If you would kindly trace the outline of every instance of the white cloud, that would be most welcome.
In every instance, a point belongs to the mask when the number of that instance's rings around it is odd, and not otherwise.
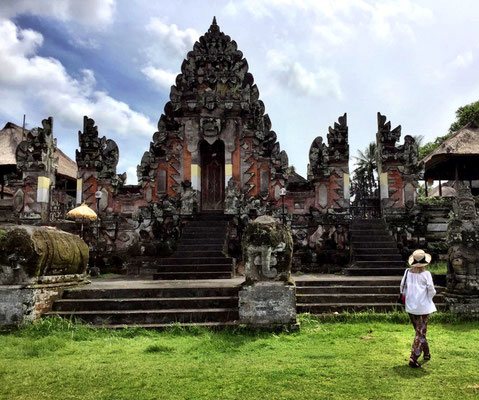
[[[103,24],[111,23],[115,9],[115,0],[62,0],[58,1],[46,0],[2,0],[0,4],[0,16],[6,18],[10,18],[20,14],[31,14],[46,17],[52,17],[64,21],[68,21],[73,20],[85,24],[101,28]]]
[[[470,50],[466,52],[458,55],[457,56],[451,63],[452,66],[458,68],[464,68],[469,66],[474,60],[473,54]]]
[[[467,51],[457,55],[455,58],[446,63],[441,67],[437,68],[433,71],[433,75],[436,79],[441,80],[458,73],[457,69],[458,70],[466,68],[471,65],[474,61],[474,57],[472,51]]]
[[[43,41],[42,35],[31,30],[18,29],[12,21],[0,20],[0,95],[0,107],[6,115],[18,114],[20,110],[26,110],[30,109],[40,115],[47,116],[52,115],[62,126],[76,128],[81,127],[83,116],[87,115],[94,119],[102,130],[119,135],[128,136],[134,134],[150,137],[155,129],[148,117],[131,109],[128,104],[113,98],[106,93],[96,89],[96,82],[93,70],[80,70],[81,78],[75,78],[70,75],[59,61],[53,58],[39,57],[36,52]]]
[[[275,13],[279,13],[291,19],[296,17],[312,19],[315,32],[328,42],[334,45],[342,43],[351,36],[351,32],[358,32],[364,25],[376,39],[391,41],[393,34],[405,35],[414,39],[414,34],[410,24],[420,25],[433,19],[433,14],[431,10],[410,0],[389,0],[385,1],[363,0],[243,0],[239,2],[230,2],[224,7],[225,14],[234,16],[244,10],[257,18],[275,18]]]
[[[151,33],[156,41],[157,45],[167,52],[169,55],[182,58],[192,49],[193,45],[200,36],[196,30],[189,28],[185,30],[180,30],[176,24],[168,25],[159,18],[151,18],[150,21],[146,27],[147,31]],[[157,50],[155,47],[151,49],[153,51]]]
[[[176,74],[159,68],[156,68],[152,66],[148,66],[141,70],[143,74],[147,76],[150,80],[154,82],[160,90],[169,89],[175,82],[176,78]]]
[[[127,184],[136,184],[138,183],[137,176],[137,168],[135,167],[128,167],[126,171],[127,175]]]
[[[339,99],[343,96],[341,92],[339,75],[334,70],[323,67],[317,67],[315,71],[310,71],[298,62],[290,60],[285,53],[273,50],[270,50],[266,57],[269,61],[269,67],[282,86],[285,86],[294,91],[302,95],[317,97],[333,96]]]

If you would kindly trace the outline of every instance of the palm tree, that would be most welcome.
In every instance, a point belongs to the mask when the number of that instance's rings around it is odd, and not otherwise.
[[[365,150],[365,151],[358,150],[358,156],[354,157],[357,161],[357,166],[355,170],[352,185],[354,194],[358,195],[358,198],[369,197],[373,196],[376,189],[377,189],[377,185],[375,177],[375,172],[377,175],[377,160],[376,162],[377,147],[375,142],[371,142]]]

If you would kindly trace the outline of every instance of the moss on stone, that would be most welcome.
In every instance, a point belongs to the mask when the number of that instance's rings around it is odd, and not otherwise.
[[[77,236],[66,232],[43,228],[29,227],[11,229],[4,237],[4,244],[2,254],[2,262],[8,262],[9,258],[14,259],[22,266],[28,277],[35,278],[44,275],[84,274],[88,263],[89,250],[85,242]]]

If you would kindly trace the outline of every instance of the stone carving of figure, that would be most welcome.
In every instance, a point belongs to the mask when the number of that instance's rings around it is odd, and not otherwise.
[[[266,281],[271,280],[288,282],[290,276],[292,259],[293,241],[289,229],[284,225],[277,222],[273,217],[267,216],[260,216],[248,224],[243,236],[243,255],[245,263],[245,269],[246,281],[250,283],[260,281]]]
[[[180,211],[182,215],[192,215],[196,209],[197,203],[197,198],[195,190],[193,189],[190,181],[186,180],[182,184],[183,191],[181,195],[181,206]]]
[[[226,188],[225,209],[225,214],[234,215],[238,214],[238,209],[240,205],[240,192],[236,180],[231,177]]]
[[[454,203],[454,210],[455,216],[448,226],[448,242],[449,246],[448,259],[448,282],[447,287],[448,291],[463,294],[479,294],[479,219],[476,212],[475,203],[469,188],[461,182],[457,182],[456,187],[457,196]]]

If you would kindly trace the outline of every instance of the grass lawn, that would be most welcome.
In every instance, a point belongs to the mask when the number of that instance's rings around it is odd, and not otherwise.
[[[413,332],[404,314],[396,313],[389,315],[355,314],[314,319],[303,314],[301,331],[293,333],[258,333],[241,330],[216,332],[200,329],[186,331],[180,328],[159,332],[130,329],[116,332],[91,329],[73,324],[69,321],[47,320],[0,336],[0,399],[62,399],[113,399],[246,399],[468,399],[479,398],[479,322],[456,321],[446,314],[438,314],[431,320],[428,333],[433,358],[420,369],[411,369],[407,364]]]

